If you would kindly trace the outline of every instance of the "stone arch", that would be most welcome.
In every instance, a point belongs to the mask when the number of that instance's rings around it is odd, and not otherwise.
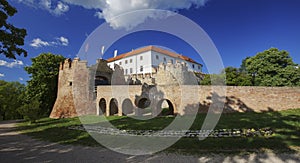
[[[99,110],[98,115],[105,115],[106,111],[106,100],[103,98],[101,98],[99,102]]]
[[[150,106],[151,102],[148,98],[143,97],[143,98],[138,99],[136,102],[136,106],[139,108],[144,109]]]
[[[110,117],[111,115],[115,115],[118,114],[118,103],[117,99],[113,98],[110,100],[109,107],[109,113]]]
[[[130,99],[126,98],[126,100],[125,98],[122,104],[122,115],[128,115],[134,113],[134,107],[132,101]]]
[[[170,100],[168,99],[164,99],[160,100],[157,104],[157,108],[160,116],[174,115],[174,106]]]

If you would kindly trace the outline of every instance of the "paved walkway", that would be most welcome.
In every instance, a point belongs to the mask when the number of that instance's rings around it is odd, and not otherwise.
[[[101,148],[87,147],[67,145],[62,145],[55,143],[46,142],[33,139],[25,135],[23,135],[15,131],[15,127],[16,121],[8,121],[4,122],[0,122],[0,163],[11,162],[119,162],[117,163],[126,162],[132,163],[139,162],[191,162],[189,163],[198,162],[268,162],[274,162],[278,163],[283,162],[289,162],[293,163],[300,162],[300,154],[283,154],[276,155],[272,153],[266,153],[243,155],[235,155],[227,156],[219,154],[214,154],[199,156],[187,156],[172,154],[164,154],[162,153],[154,155],[140,156],[131,156],[119,154],[110,150]]]

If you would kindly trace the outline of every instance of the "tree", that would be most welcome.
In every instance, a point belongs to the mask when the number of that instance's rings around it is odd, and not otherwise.
[[[20,98],[20,95],[25,91],[25,87],[24,85],[19,83],[20,82],[8,82],[1,80],[0,81],[0,116],[1,116],[0,120],[5,120],[16,119],[21,118],[21,116],[17,110],[18,108],[22,106],[22,98]]]
[[[24,39],[27,34],[26,30],[24,29],[17,28],[11,24],[7,23],[8,16],[12,16],[18,11],[13,7],[5,0],[0,0],[0,50],[0,54],[4,54],[7,58],[11,58],[16,59],[16,54],[20,56],[22,53],[25,57],[27,56],[27,52],[23,49],[18,47],[19,46],[23,46],[24,44]]]
[[[232,67],[226,67],[224,71],[225,71],[226,77],[226,85],[231,86],[250,86],[251,84],[251,76],[250,76],[245,72],[244,72],[240,69]]]
[[[36,99],[30,99],[32,100],[28,103],[25,102],[22,106],[18,108],[18,112],[22,115],[23,115],[24,119],[29,120],[32,122],[34,122],[42,115],[40,107],[40,102]]]
[[[299,65],[295,64],[287,51],[280,51],[276,48],[271,48],[252,57],[249,57],[244,60],[241,67],[247,72],[247,74],[252,76],[253,84],[259,86],[300,86],[300,78]]]
[[[39,105],[35,104],[35,103],[30,106],[34,105],[34,107],[39,106],[40,108],[40,116],[48,116],[50,113],[55,102],[57,94],[57,88],[59,68],[60,63],[64,61],[64,57],[60,55],[56,55],[49,53],[43,53],[38,56],[34,58],[30,59],[32,60],[32,65],[28,67],[25,67],[25,69],[31,76],[30,75],[31,80],[29,81],[28,82],[26,93],[26,104],[30,105],[31,102],[36,100],[39,101]]]
[[[225,83],[225,77],[224,73],[220,74],[205,74],[203,79],[200,81],[200,85],[224,85]]]

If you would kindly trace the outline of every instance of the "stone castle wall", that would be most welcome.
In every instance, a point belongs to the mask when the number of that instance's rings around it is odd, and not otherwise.
[[[151,84],[135,85],[126,85],[124,78],[122,68],[116,73],[109,68],[104,60],[99,60],[98,64],[91,67],[87,67],[87,63],[76,58],[72,61],[68,59],[60,65],[57,99],[50,116],[52,118],[75,117],[75,116],[91,114],[95,115],[100,113],[100,100],[104,99],[106,103],[105,109],[106,115],[110,115],[109,110],[110,104],[112,99],[117,100],[118,115],[122,115],[122,107],[125,100],[130,103],[134,110],[138,110],[137,104],[140,99],[150,98],[153,102],[151,106],[153,109],[152,114],[156,115],[159,111],[157,105],[160,104],[160,101],[167,100],[173,105],[175,114],[185,114],[198,112],[207,112],[209,107],[213,105],[218,105],[225,98],[224,112],[241,112],[254,111],[258,112],[271,110],[276,111],[296,108],[300,108],[300,87],[232,87],[230,86],[226,87],[226,95],[215,92],[213,88],[217,90],[221,88],[220,86],[210,87],[212,86],[201,86],[197,85],[197,80],[193,73],[187,72],[187,67],[183,64],[178,62],[174,64],[168,63],[159,65],[158,69],[154,77],[149,78]],[[104,76],[112,76],[109,80],[115,86],[98,86],[95,91],[95,73]],[[153,80],[156,83],[153,85]]]
[[[256,87],[226,86],[226,95],[225,99],[226,99],[224,110],[226,112],[231,112],[235,111],[242,112],[253,111],[257,112],[268,111],[278,111],[290,109],[300,108],[300,87]],[[215,95],[211,90],[210,86],[199,86],[200,101],[200,111],[206,111],[211,102],[211,97]]]
[[[159,99],[168,99],[174,106],[174,112],[178,114],[185,114],[198,112],[207,112],[214,99],[214,103],[219,103],[221,99],[225,99],[223,113],[238,112],[253,112],[274,111],[278,111],[290,109],[300,108],[300,87],[242,87],[226,86],[226,96],[221,96],[212,91],[212,86],[201,86],[183,85],[179,87],[161,86],[155,87],[154,93],[162,97]],[[109,115],[109,103],[112,98],[116,99],[118,104],[118,115],[122,115],[122,104],[125,99],[130,99],[133,104],[135,103],[136,97],[141,94],[142,86],[114,86],[113,88],[110,86],[98,86],[98,91],[97,102],[99,105],[100,99],[105,99],[106,103],[106,115]],[[192,108],[198,110],[188,110]],[[97,106],[98,111],[99,113],[99,106]],[[134,106],[136,110],[138,106]],[[116,93],[121,91],[123,93]],[[154,108],[157,106],[151,106]]]
[[[89,83],[92,76],[87,66],[87,61],[80,61],[76,58],[72,61],[66,58],[65,62],[60,65],[59,75],[58,86],[57,98],[49,118],[64,118],[75,117],[79,115],[96,114],[96,105],[94,100],[95,98],[93,94],[93,86],[91,89],[91,83]]]

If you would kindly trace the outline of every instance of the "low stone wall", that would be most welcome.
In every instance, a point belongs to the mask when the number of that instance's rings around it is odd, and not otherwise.
[[[296,108],[300,108],[300,87],[236,87],[230,86],[224,87],[225,91],[223,92],[226,94],[219,94],[223,91],[213,91],[222,89],[222,87],[214,86],[214,90],[211,86],[189,86],[185,85],[180,87],[173,85],[175,86],[168,86],[168,90],[162,86],[157,86],[157,90],[163,94],[163,98],[168,99],[174,105],[175,109],[175,113],[182,114],[193,112],[187,109],[190,106],[199,108],[199,112],[207,112],[212,103],[224,104],[223,112],[227,113],[230,112],[245,112],[252,111],[256,112],[269,111],[277,111],[291,109]],[[141,94],[142,86],[125,86],[125,88],[121,88],[118,85],[115,89],[120,91],[111,92],[111,86],[102,86],[98,87],[98,91],[97,104],[101,98],[105,98],[107,102],[106,110],[109,110],[108,102],[113,98],[117,98],[119,107],[119,115],[122,115],[121,108],[124,98],[111,97],[112,94],[122,97],[126,97],[125,96],[115,92],[121,92],[123,90],[128,91],[129,95],[133,105],[134,105],[135,101],[135,96]],[[198,99],[196,103],[194,96]],[[199,92],[196,96],[195,92]]]
[[[246,87],[226,86],[226,92],[224,112],[228,112],[237,111],[242,112],[253,111],[257,112],[268,111],[277,111],[298,108],[300,108],[300,87]],[[200,112],[206,112],[211,103],[211,99],[214,94],[211,90],[211,86],[199,86],[200,100]],[[218,94],[214,95],[218,98]]]
[[[219,90],[223,87],[217,86],[212,87],[210,86],[203,86],[187,85],[179,86],[177,85],[161,86],[152,87],[149,92],[142,91],[142,85],[128,86],[101,86],[97,87],[97,97],[95,101],[87,102],[91,100],[82,98],[87,96],[86,92],[81,96],[76,95],[76,98],[71,90],[65,91],[65,95],[60,92],[51,115],[52,118],[71,117],[87,114],[100,114],[100,100],[104,99],[106,104],[104,110],[106,116],[110,115],[110,101],[113,99],[117,101],[118,115],[122,115],[123,111],[122,109],[125,99],[132,106],[134,111],[139,108],[136,105],[137,100],[145,95],[150,95],[152,92],[161,97],[158,99],[165,99],[172,103],[172,106],[174,110],[174,114],[192,114],[198,111],[201,112],[207,112],[210,106],[215,105],[224,104],[223,112],[227,113],[234,112],[245,112],[252,111],[256,112],[269,111],[278,111],[297,108],[300,108],[300,87],[236,87],[230,86],[224,87],[226,94],[220,94],[220,92],[215,90]],[[78,110],[75,111],[75,104],[82,107]],[[160,110],[153,110],[152,114],[158,114]],[[153,105],[154,109],[158,106]],[[86,91],[78,91],[82,93]],[[84,105],[78,105],[82,103]]]

